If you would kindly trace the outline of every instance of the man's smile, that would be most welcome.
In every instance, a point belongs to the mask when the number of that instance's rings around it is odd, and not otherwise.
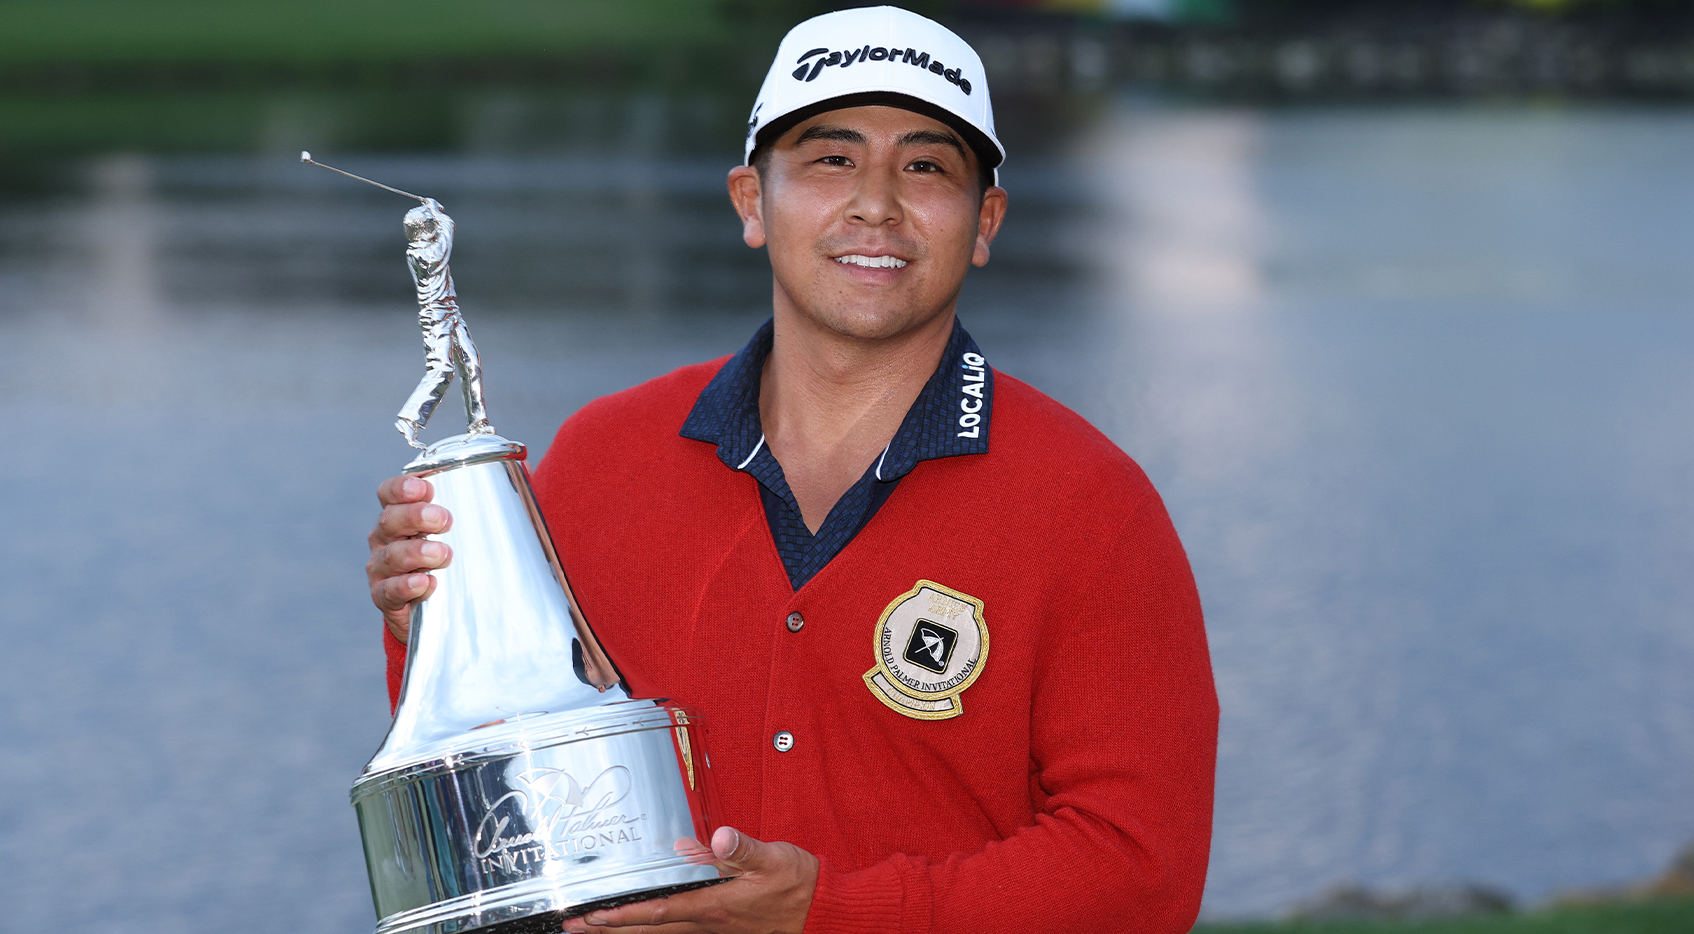
[[[845,265],[852,265],[867,268],[900,268],[907,265],[907,261],[892,255],[877,255],[847,254],[840,256],[834,257],[835,262]]]

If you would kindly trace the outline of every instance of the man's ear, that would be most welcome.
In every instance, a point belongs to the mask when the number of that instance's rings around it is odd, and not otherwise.
[[[1004,218],[1007,206],[1007,192],[998,186],[990,186],[984,192],[979,212],[979,227],[971,261],[973,265],[980,267],[987,265],[990,255],[990,245],[995,237]]]
[[[743,240],[751,248],[756,249],[765,245],[766,240],[762,214],[762,181],[757,170],[753,166],[741,165],[729,170],[727,181],[729,196],[743,224]]]

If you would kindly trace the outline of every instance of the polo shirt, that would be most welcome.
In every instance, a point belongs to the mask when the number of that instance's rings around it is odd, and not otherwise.
[[[754,454],[744,419],[707,441],[685,429],[733,357],[687,367],[587,405],[564,423],[533,477],[535,494],[583,612],[636,696],[670,698],[694,710],[701,724],[715,801],[706,823],[732,826],[762,840],[791,842],[819,858],[819,877],[805,928],[808,934],[990,934],[1042,930],[1186,934],[1196,918],[1207,869],[1218,714],[1199,602],[1188,562],[1158,494],[1132,460],[1076,414],[1004,372],[992,376],[993,445],[971,456],[900,457],[906,472],[857,532],[796,588],[766,510],[766,481],[723,454]],[[976,398],[943,366],[938,401],[962,416]],[[397,688],[405,650],[389,637],[391,684]]]
[[[759,482],[761,499],[776,548],[794,589],[798,590],[860,531],[892,493],[897,483],[921,461],[944,457],[981,454],[988,450],[992,408],[993,374],[976,344],[956,318],[952,333],[937,368],[918,395],[889,444],[858,481],[841,496],[815,535],[808,529],[779,464],[766,445],[759,410],[760,373],[773,345],[774,323],[768,320],[742,350],[729,359],[698,397],[680,432],[683,437],[715,444],[718,459],[733,469],[746,472]]]

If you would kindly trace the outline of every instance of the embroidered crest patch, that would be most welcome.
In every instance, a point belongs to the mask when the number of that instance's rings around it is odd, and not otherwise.
[[[957,717],[962,711],[961,695],[982,672],[988,652],[989,634],[983,616],[983,601],[931,581],[920,579],[912,590],[894,599],[882,613],[872,637],[877,664],[862,677],[876,698],[899,714],[917,719],[936,720]]]

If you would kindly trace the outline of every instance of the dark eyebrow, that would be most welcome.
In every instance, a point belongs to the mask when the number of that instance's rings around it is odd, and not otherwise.
[[[852,128],[823,124],[806,128],[793,144],[797,147],[814,140],[824,140],[865,145],[868,141],[864,134]],[[952,147],[963,157],[967,156],[964,146],[956,135],[940,131],[924,129],[911,131],[900,138],[899,145],[903,147],[917,145],[944,145]]]
[[[916,130],[903,135],[898,143],[903,147],[913,145],[944,145],[951,146],[963,157],[967,156],[964,146],[956,135],[949,133],[932,130]]]
[[[812,140],[826,140],[839,142],[863,144],[867,142],[866,137],[859,131],[844,127],[820,124],[807,128],[797,139],[794,145],[798,147]]]

